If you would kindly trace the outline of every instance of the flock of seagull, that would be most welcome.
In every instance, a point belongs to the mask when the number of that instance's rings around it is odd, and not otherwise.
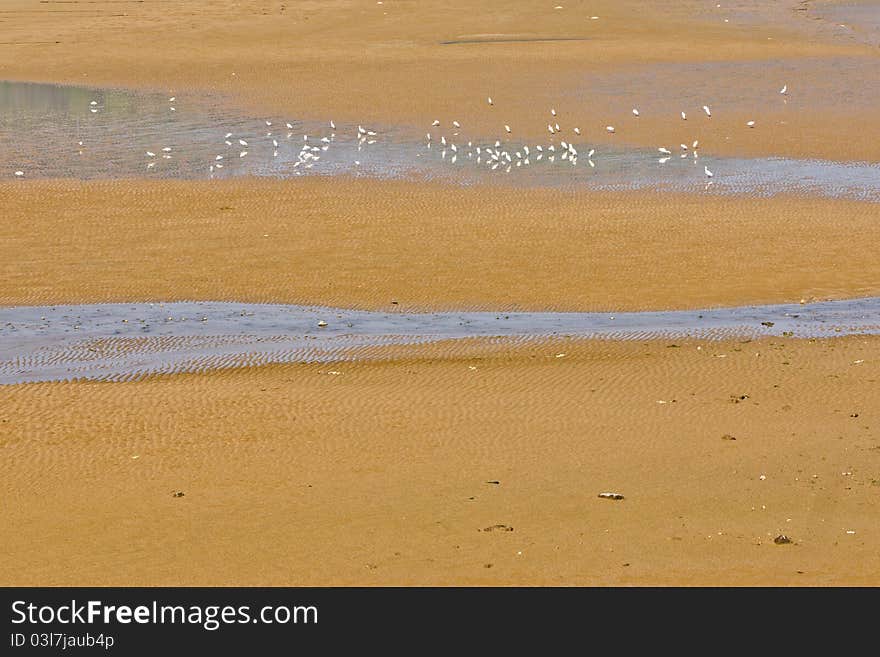
[[[427,149],[440,149],[441,159],[455,164],[461,155],[493,171],[500,170],[509,173],[516,167],[528,167],[532,162],[564,160],[574,167],[582,154],[571,140],[581,138],[581,129],[576,126],[569,128],[575,137],[563,138],[564,131],[558,122],[557,110],[550,107],[547,128],[551,143],[515,146],[507,142],[513,131],[510,125],[503,124],[505,136],[482,144],[475,144],[472,140],[456,143],[455,138],[460,136],[461,124],[457,119],[451,122],[451,135],[426,132],[425,143]],[[328,123],[330,132],[319,137],[303,134],[301,147],[292,164],[293,169],[312,169],[337,139],[336,123],[331,119]],[[222,171],[228,158],[244,159],[249,155],[250,142],[244,137],[227,131],[214,158],[207,167],[210,177]],[[145,151],[147,169],[154,169],[159,161],[173,159],[173,147],[169,145],[158,149]],[[356,134],[357,152],[378,142],[379,135],[375,130],[358,125]],[[272,145],[272,157],[278,157],[280,145],[272,120],[265,120],[265,142]],[[695,164],[699,156],[699,141],[695,139],[689,144],[679,144],[680,158],[692,157]],[[674,156],[673,150],[660,145],[658,163],[663,165]],[[594,157],[596,148],[584,149],[587,165],[595,167]],[[285,121],[287,142],[294,138],[294,124]],[[88,112],[96,114],[101,110],[97,100],[91,100]],[[168,98],[168,110],[176,113],[175,96]],[[704,104],[701,109],[707,118],[712,118],[712,109]],[[702,172],[710,180],[715,174],[705,165]],[[637,119],[641,116],[640,109],[633,107],[632,116]],[[23,170],[15,170],[14,177],[21,178],[26,175]],[[617,133],[614,125],[604,127],[609,134]],[[438,118],[431,123],[432,130],[442,125]],[[680,117],[684,122],[688,120],[687,112],[681,110]],[[745,127],[754,128],[757,122],[749,119]],[[788,95],[788,86],[784,85],[778,93]],[[487,97],[488,106],[494,107],[495,103],[491,97]],[[355,167],[362,163],[356,159]],[[82,148],[83,142],[77,144]]]
[[[572,166],[577,164],[579,153],[573,143],[561,139],[562,129],[556,120],[557,112],[555,108],[550,108],[551,121],[546,125],[551,138],[560,137],[559,144],[535,145],[532,149],[527,144],[511,152],[504,148],[500,139],[496,139],[493,145],[489,146],[474,145],[472,141],[468,141],[465,152],[468,158],[476,157],[477,164],[486,163],[493,171],[500,168],[509,173],[513,167],[529,166],[533,156],[536,161],[541,161],[546,155],[549,162],[554,162],[557,157],[563,161],[567,160]],[[455,142],[441,134],[439,141],[442,148],[441,157],[446,160],[447,152],[451,152],[451,162],[455,163],[461,151]],[[695,162],[699,156],[698,148],[699,140],[693,140],[690,146],[680,143],[681,158],[687,158],[689,150]],[[664,164],[671,159],[674,151],[662,146],[657,149],[660,154],[658,164]],[[596,167],[593,158],[596,149],[590,149],[586,154],[589,167]],[[431,132],[427,132],[425,138],[429,149],[436,142]],[[702,109],[708,119],[712,116],[711,107],[703,104]],[[712,178],[715,174],[705,165],[704,173],[707,178]],[[611,134],[617,133],[614,125],[606,125],[605,130]],[[581,136],[581,129],[575,126],[571,129],[576,138]],[[638,108],[632,108],[633,117],[638,118],[642,115]],[[748,120],[745,125],[749,128],[754,128],[757,123],[753,120]],[[512,128],[507,124],[503,125],[506,135],[512,134]],[[457,131],[462,125],[457,121],[452,121],[452,128]],[[787,83],[778,92],[783,95],[787,95],[788,89]],[[680,119],[686,122],[688,114],[684,111],[680,111]],[[441,122],[435,119],[432,124],[432,128],[440,127]],[[494,106],[494,100],[489,96],[487,102],[489,106]],[[453,136],[458,136],[459,132],[453,132]]]

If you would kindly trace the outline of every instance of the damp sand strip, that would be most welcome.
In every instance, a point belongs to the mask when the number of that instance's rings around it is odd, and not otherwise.
[[[541,312],[442,312],[428,313],[382,312],[306,306],[223,302],[192,302],[0,307],[0,384],[81,379],[124,380],[151,374],[184,372],[285,362],[331,362],[362,357],[370,347],[419,344],[448,340],[478,338],[516,341],[555,338],[649,339],[676,338],[722,339],[772,336],[806,338],[880,334],[880,297],[804,304],[787,304],[716,309],[611,313]]]

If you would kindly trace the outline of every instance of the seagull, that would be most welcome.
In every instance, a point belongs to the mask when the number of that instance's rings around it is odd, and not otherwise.
[[[432,124],[432,126],[436,126],[435,127],[440,125],[440,121],[438,120],[434,120]]]
[[[453,127],[458,128],[462,127],[458,121],[453,121],[452,123]]]
[[[150,157],[155,157],[155,153],[154,153],[150,151],[146,151],[146,155]]]
[[[172,151],[172,148],[170,147],[164,147],[162,150],[162,151],[167,153]]]
[[[491,106],[493,105],[493,101],[491,97],[488,97],[487,100],[489,105]]]
[[[174,102],[176,99],[176,97],[172,96],[174,97],[169,98],[169,102]]]
[[[612,126],[606,126],[606,130],[610,133],[614,133],[615,132],[615,128]]]
[[[699,142],[700,141],[696,140],[692,143],[692,148],[695,149],[698,147]]]
[[[551,115],[555,117],[557,114],[555,109],[551,108]]]
[[[711,117],[711,112],[710,108],[706,105],[705,104],[702,108],[708,117]]]
[[[96,106],[98,104],[96,100],[95,102],[94,100],[90,102],[91,107],[92,106]]]
[[[505,124],[505,126],[504,127],[507,133],[511,133],[511,129],[510,126]]]
[[[576,126],[573,130],[576,135],[580,135],[581,133],[579,128],[577,127]]]
[[[787,84],[780,89],[779,93],[785,95],[787,92]]]
[[[706,176],[710,178],[713,177],[714,173],[709,170],[707,166],[704,166],[704,172]]]
[[[667,156],[668,157],[663,157],[658,159],[658,161],[660,164],[664,164],[669,161],[670,158]]]
[[[291,130],[293,129],[293,125],[291,123],[287,122],[286,125],[287,128]]]
[[[755,124],[755,120],[751,120],[746,123],[746,124],[748,127],[753,128]]]
[[[682,151],[687,151],[688,149],[688,148],[685,144],[681,143],[680,146]]]
[[[245,146],[249,145],[248,144],[247,141],[243,140],[244,139],[239,139],[238,141],[240,145]]]
[[[24,172],[19,170],[17,171],[15,171],[14,174],[17,177],[22,177],[24,176]]]
[[[660,153],[668,155],[672,152],[664,147],[661,147],[657,149]]]
[[[637,108],[633,108],[632,110],[632,114],[636,117],[640,117],[640,113],[638,109]]]
[[[272,125],[271,121],[267,120],[265,120],[265,124],[268,126],[270,126]]]
[[[680,114],[683,121],[687,119],[686,114],[683,110]]]
[[[336,129],[336,125],[334,121],[330,119],[329,123],[330,127],[334,130]]]
[[[228,139],[234,134],[230,132],[225,135],[224,139]]]
[[[550,124],[548,124],[548,130],[551,135],[554,134],[554,130],[552,125]]]

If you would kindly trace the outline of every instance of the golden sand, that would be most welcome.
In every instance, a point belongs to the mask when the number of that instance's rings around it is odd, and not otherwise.
[[[880,338],[843,338],[823,341],[766,340],[750,342],[560,342],[516,347],[463,343],[393,350],[383,362],[283,366],[153,378],[137,383],[34,384],[0,388],[0,492],[4,501],[4,525],[17,528],[0,536],[0,580],[7,584],[240,584],[252,585],[345,584],[876,584],[880,560],[880,443],[877,432],[880,403]],[[620,492],[624,501],[600,499],[600,492]],[[782,534],[794,543],[773,543]]]
[[[795,198],[744,199],[706,195],[660,195],[644,193],[569,193],[501,187],[457,187],[403,182],[323,179],[247,180],[188,182],[31,182],[0,185],[0,200],[7,221],[0,222],[0,305],[145,300],[223,300],[288,302],[370,308],[433,308],[558,309],[562,310],[684,308],[880,294],[880,204]]]

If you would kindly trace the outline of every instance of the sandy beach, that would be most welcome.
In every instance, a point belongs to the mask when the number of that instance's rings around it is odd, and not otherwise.
[[[453,138],[452,120],[472,139],[516,138],[529,143],[548,139],[547,125],[577,126],[602,157],[602,148],[656,150],[664,144],[688,159],[700,143],[699,184],[684,191],[627,187],[625,166],[617,189],[430,178],[357,175],[128,176],[42,177],[38,168],[0,167],[0,324],[12,324],[3,307],[114,302],[222,301],[297,304],[385,311],[644,311],[793,303],[880,296],[880,202],[808,187],[769,193],[715,193],[727,173],[714,162],[816,160],[869,168],[880,160],[880,34],[839,3],[679,2],[507,3],[313,2],[48,2],[9,0],[0,11],[0,79],[167,93],[182,116],[190,98],[258,118],[283,117]],[[526,340],[468,339],[376,347],[369,359],[285,364],[136,377],[129,382],[85,380],[0,385],[0,508],[2,585],[735,585],[880,585],[880,336],[597,340],[536,337]],[[15,140],[0,103],[0,140]],[[11,341],[0,343],[0,362],[19,357]]]

